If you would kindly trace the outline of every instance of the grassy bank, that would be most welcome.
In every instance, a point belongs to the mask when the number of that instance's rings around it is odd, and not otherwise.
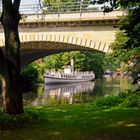
[[[140,133],[140,108],[136,107],[131,108],[127,108],[119,106],[106,109],[100,109],[94,108],[94,104],[84,104],[78,105],[58,105],[54,106],[40,107],[36,108],[30,107],[25,108],[25,115],[21,116],[16,120],[22,120],[17,123],[14,127],[8,128],[1,127],[0,139],[7,140],[64,140],[139,140],[140,138],[139,131]],[[15,120],[10,119],[13,121]]]

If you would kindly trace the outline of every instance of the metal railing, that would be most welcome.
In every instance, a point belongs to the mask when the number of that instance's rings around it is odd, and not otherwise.
[[[101,5],[100,9],[98,4],[97,8],[95,4],[93,7],[93,4],[89,3],[89,0],[80,0],[76,2],[59,2],[52,4],[46,4],[42,5],[38,4],[26,5],[22,5],[20,6],[20,10],[21,14],[59,14],[57,15],[61,14],[66,13],[64,14],[69,13],[78,13],[82,14],[84,12],[102,11],[103,11],[103,5]]]
[[[94,14],[94,17],[103,17],[104,13],[103,12],[102,6],[104,6],[102,3],[99,9],[98,5],[99,7],[99,4],[92,4],[91,5],[90,0],[77,0],[77,2],[60,2],[55,3],[48,5],[50,4],[38,4],[24,5],[20,5],[20,10],[19,8],[21,15],[22,13],[22,21],[29,20],[35,21],[36,20],[54,20],[52,21],[56,20],[60,20],[60,17],[64,19],[67,19],[74,18],[72,19],[79,18],[81,19],[81,17],[86,18],[88,17],[89,18],[93,17]],[[0,5],[0,13],[2,9]],[[61,16],[62,14],[63,16],[63,17]],[[97,13],[98,11],[98,15]],[[119,15],[120,17],[120,14]]]

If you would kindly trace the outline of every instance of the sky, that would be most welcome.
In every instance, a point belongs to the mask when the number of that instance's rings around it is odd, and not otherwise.
[[[27,9],[26,6],[25,7],[23,6],[24,7],[20,6],[20,13],[23,14],[30,14],[28,13],[32,14],[30,13],[36,13],[37,11],[37,6],[36,9],[33,5],[36,4],[38,4],[38,0],[21,0],[21,4],[20,5],[32,5],[30,8],[28,7]],[[32,7],[32,8],[31,9],[31,7]]]
[[[37,3],[37,0],[21,0],[21,3],[22,5],[27,4],[33,4]]]

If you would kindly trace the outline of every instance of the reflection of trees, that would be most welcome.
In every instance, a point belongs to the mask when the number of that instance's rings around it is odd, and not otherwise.
[[[69,97],[67,96],[62,96],[58,98],[58,96],[57,95],[53,96],[47,96],[47,104],[70,104],[81,103],[85,103],[89,102],[93,100],[93,96],[90,95],[92,95],[92,91],[88,90],[90,91],[79,92],[75,92],[75,93],[70,95]]]
[[[83,103],[87,103],[93,101],[93,95],[92,97],[93,94],[92,93],[94,92],[90,91],[86,91],[88,92],[84,92],[83,91],[82,96]]]
[[[93,90],[93,96],[97,97],[100,96],[104,96],[106,92],[106,86],[105,88],[106,84],[106,82],[103,78],[102,80],[96,80],[95,82],[95,86]]]
[[[23,101],[24,105],[31,105],[37,98],[37,93],[35,92],[30,92],[26,93],[23,93]]]
[[[48,89],[44,88],[44,86],[40,86],[36,87],[34,91],[24,94],[24,104],[33,105],[49,105],[68,104],[77,104],[91,102],[97,97],[99,97],[111,94],[115,94],[121,90],[125,88],[123,86],[125,85],[126,88],[128,88],[130,83],[125,81],[129,80],[127,79],[114,79],[112,78],[108,80],[107,79],[97,80],[94,83],[95,83],[95,87],[93,83],[94,82],[89,82],[72,84],[60,85],[56,87],[52,87]],[[68,91],[70,90],[71,92]],[[63,86],[63,90],[62,88]],[[50,91],[51,89],[51,93]],[[131,86],[132,88],[132,85]]]
[[[73,99],[73,103],[82,103],[83,102],[82,98],[82,94],[84,93],[80,92],[82,93],[79,92],[75,94],[74,93]]]
[[[23,101],[25,105],[28,105],[41,103],[42,105],[43,94],[44,90],[44,86],[35,86],[33,90],[33,91],[28,92],[23,94]]]

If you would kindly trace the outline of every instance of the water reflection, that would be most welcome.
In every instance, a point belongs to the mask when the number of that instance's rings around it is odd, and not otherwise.
[[[93,98],[109,95],[115,95],[122,90],[126,89],[130,89],[134,88],[134,85],[132,85],[130,80],[126,78],[120,78],[120,77],[113,79],[115,78],[111,77],[109,78],[105,78],[101,80],[96,80],[93,82],[86,82],[69,84],[59,85],[50,85],[40,86],[38,89],[37,93],[38,93],[37,97],[32,100],[33,98],[28,101],[29,100],[25,100],[26,103],[27,101],[29,102],[24,104],[37,105],[58,104],[65,104],[82,103],[91,102],[95,99]]]
[[[35,105],[39,105],[56,104],[68,104],[88,102],[92,99],[89,95],[94,88],[94,82],[83,82],[81,83],[66,84],[54,85],[45,85],[44,89],[44,93],[43,91],[42,93],[40,89],[40,94],[38,91],[38,97],[34,100],[32,100],[32,102],[24,100],[25,102],[25,104]],[[42,87],[38,88],[39,89]]]
[[[75,103],[73,102],[80,102],[80,100],[78,101],[77,98],[81,99],[80,98],[84,99],[83,98],[83,94],[87,94],[92,90],[94,89],[94,82],[84,82],[80,83],[67,84],[61,85],[46,85],[45,88],[45,93],[44,93],[48,98],[49,99],[56,99],[62,102],[63,99],[63,102],[66,102],[70,104]]]
[[[122,78],[118,77],[114,79],[113,77],[108,77],[110,78],[105,78],[100,80],[96,80],[93,82],[86,82],[69,84],[59,85],[44,85],[44,84],[37,87],[35,91],[29,92],[24,94],[24,100],[23,98],[24,105],[33,106],[43,105],[54,104],[64,104],[83,103],[91,102],[95,99],[93,98],[109,95],[115,95],[122,90],[127,89],[132,89],[136,87],[130,83],[132,82],[130,80],[126,78]],[[2,105],[2,101],[0,97],[0,106]]]

